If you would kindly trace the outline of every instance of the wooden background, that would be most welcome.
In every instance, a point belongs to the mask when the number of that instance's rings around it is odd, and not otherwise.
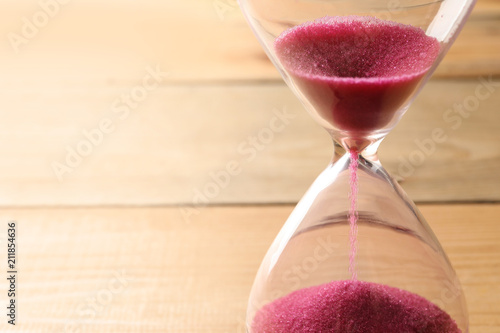
[[[0,269],[5,273],[7,221],[18,222],[18,324],[12,328],[1,311],[1,332],[179,332],[222,333],[243,332],[246,301],[258,265],[273,238],[299,198],[331,158],[332,145],[326,133],[312,121],[282,81],[253,36],[234,0],[134,1],[69,1],[62,3],[26,0],[21,2],[3,0],[0,18],[0,113]],[[471,332],[499,333],[500,329],[500,174],[500,1],[480,0],[460,36],[406,116],[380,147],[380,158],[422,210],[444,246],[462,282],[469,306]],[[286,127],[257,149],[249,150],[252,140],[278,114],[289,116]],[[214,186],[213,176],[237,165],[239,170],[225,184]],[[437,127],[446,133],[446,140],[426,150],[422,148]],[[466,106],[470,111],[451,124],[443,118],[455,107]],[[7,281],[0,278],[0,309],[7,305]],[[488,97],[474,98],[485,81],[489,83]],[[44,21],[41,12],[44,3],[51,3],[50,18]],[[39,23],[30,29],[26,21]],[[145,90],[144,79],[150,84]]]

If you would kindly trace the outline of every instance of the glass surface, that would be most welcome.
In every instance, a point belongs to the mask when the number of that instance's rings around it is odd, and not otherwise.
[[[335,332],[335,319],[320,316],[320,304],[332,295],[316,296],[294,313],[285,307],[296,308],[315,290],[335,281],[368,282],[374,296],[377,286],[383,286],[382,291],[392,295],[391,287],[418,295],[428,307],[439,309],[450,317],[454,327],[448,332],[468,332],[468,318],[465,301],[459,281],[436,237],[416,207],[393,178],[384,170],[377,157],[377,149],[385,135],[395,126],[453,42],[474,4],[474,0],[448,0],[434,1],[412,0],[346,0],[342,1],[294,0],[240,0],[240,5],[249,23],[265,50],[288,84],[315,120],[331,134],[335,147],[333,161],[318,177],[296,207],[268,251],[259,269],[250,295],[247,316],[247,330],[252,333],[279,332],[285,327],[296,332],[308,332],[316,326],[306,327],[316,320],[326,330],[324,321],[333,320],[328,331]],[[353,316],[350,332],[364,332],[362,320]],[[374,298],[364,306],[373,307],[381,299]],[[278,321],[274,327],[266,322],[272,315]],[[379,309],[379,313],[387,313],[387,309]],[[426,332],[438,332],[427,327]],[[406,297],[402,297],[399,302],[404,304]]]
[[[465,299],[456,274],[434,234],[416,207],[396,182],[371,155],[369,160],[361,155],[358,168],[358,246],[356,260],[357,279],[387,285],[416,293],[437,305],[451,316],[463,332],[468,332],[468,319]],[[337,159],[322,172],[294,210],[270,248],[260,267],[251,292],[247,315],[248,332],[257,332],[250,329],[255,313],[263,306],[296,290],[333,281],[350,279],[349,264],[350,247],[349,238],[349,187],[349,174],[350,154],[342,154],[343,147],[337,146]]]

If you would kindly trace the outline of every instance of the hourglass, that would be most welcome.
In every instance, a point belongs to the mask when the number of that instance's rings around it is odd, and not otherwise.
[[[315,120],[330,133],[335,147],[333,161],[318,177],[296,207],[268,251],[258,271],[250,296],[247,314],[247,329],[249,333],[338,332],[400,333],[405,332],[468,332],[468,320],[465,302],[457,277],[438,241],[414,204],[382,166],[377,157],[377,149],[383,139],[400,119],[448,49],[464,23],[473,5],[474,0],[239,0],[242,10],[265,50],[288,84]]]

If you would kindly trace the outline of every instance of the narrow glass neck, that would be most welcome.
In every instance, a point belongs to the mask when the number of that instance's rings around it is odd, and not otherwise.
[[[357,153],[361,155],[366,159],[375,163],[379,163],[378,154],[378,148],[383,139],[383,137],[377,141],[372,143],[364,148],[361,152]],[[342,145],[335,140],[333,140],[334,146],[334,155],[332,161],[333,164],[346,154],[348,153],[347,148]]]

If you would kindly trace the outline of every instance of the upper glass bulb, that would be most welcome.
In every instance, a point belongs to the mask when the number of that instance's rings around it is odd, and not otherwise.
[[[473,6],[473,0],[444,0],[440,1],[404,0],[325,1],[317,0],[280,0],[271,2],[262,0],[240,0],[241,7],[264,48],[288,84],[300,99],[317,122],[327,129],[335,140],[346,148],[361,151],[369,145],[383,138],[395,125],[407,109],[412,100],[448,49]]]
[[[468,333],[468,323],[466,305],[457,277],[438,241],[416,207],[378,161],[376,150],[381,140],[397,123],[446,52],[461,28],[475,0],[240,0],[241,7],[264,48],[289,85],[318,123],[328,131],[336,143],[335,161],[318,178],[297,206],[271,246],[260,267],[251,292],[247,316],[248,333],[362,332],[381,333],[421,332],[426,333]]]

